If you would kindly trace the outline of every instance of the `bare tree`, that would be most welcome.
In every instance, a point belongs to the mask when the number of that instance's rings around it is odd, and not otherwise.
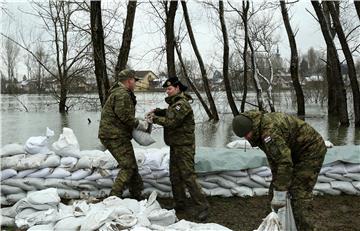
[[[137,5],[137,1],[133,0],[129,2],[127,6],[127,14],[122,38],[122,42],[118,58],[117,64],[115,68],[115,75],[126,67],[129,55],[131,44],[132,38],[133,26],[135,18],[135,14]]]
[[[339,59],[335,45],[331,37],[324,13],[320,4],[318,1],[311,1],[312,4],[318,18],[319,22],[329,53],[330,58],[328,61],[331,66],[333,74],[336,84],[335,88],[336,90],[337,108],[340,124],[343,126],[349,126],[349,121],[347,108],[347,104],[346,93],[343,80],[341,74]]]
[[[93,54],[95,66],[95,73],[97,84],[99,97],[101,105],[102,106],[105,104],[107,93],[110,87],[109,80],[107,75],[106,64],[105,52],[104,43],[104,34],[102,22],[101,1],[91,1],[90,11],[91,33],[92,42],[93,48]]]
[[[175,46],[174,25],[175,17],[178,4],[178,1],[170,1],[170,5],[168,9],[167,6],[168,2],[165,2],[166,16],[165,26],[166,46],[166,55],[167,61],[168,75],[170,76],[174,76],[176,75],[175,62],[174,50]]]
[[[360,1],[356,0],[354,2],[354,3],[356,10],[359,20],[360,20]]]
[[[243,95],[241,103],[241,112],[244,112],[245,110],[245,106],[247,95],[247,90],[248,70],[247,58],[248,48],[248,39],[249,35],[248,26],[248,17],[249,5],[249,1],[247,0],[243,0],[242,3],[242,14],[239,15],[241,16],[244,26],[244,38],[245,36],[244,43],[243,57],[244,63],[244,72],[243,77],[244,75],[243,84],[244,88],[243,93]]]
[[[18,61],[17,60],[19,56],[19,52],[20,50],[18,46],[12,41],[8,38],[4,38],[3,42],[4,44],[3,45],[5,52],[1,52],[0,54],[6,69],[6,71],[8,82],[8,89],[9,93],[14,93],[15,87],[15,72]]]
[[[355,125],[356,127],[360,127],[360,94],[359,87],[356,76],[356,71],[354,61],[349,47],[347,42],[346,37],[340,22],[339,15],[333,2],[330,1],[326,2],[326,3],[329,9],[334,25],[339,40],[348,65],[348,72],[352,90],[353,96],[353,103],[355,118]]]
[[[239,113],[232,95],[232,92],[228,75],[229,73],[229,44],[228,37],[225,20],[224,17],[224,8],[223,1],[220,0],[219,3],[219,12],[218,10],[221,27],[223,38],[224,49],[223,56],[223,77],[224,79],[225,89],[227,96],[228,102],[234,116],[238,115]]]
[[[182,6],[184,14],[185,21],[186,23],[187,29],[193,49],[197,58],[200,67],[203,83],[204,89],[208,99],[208,101],[210,105],[210,114],[208,114],[209,118],[214,120],[218,122],[219,118],[215,103],[210,90],[209,85],[207,74],[204,63],[201,56],[196,43],[194,34],[193,33],[188,12],[186,3],[185,1],[181,1]],[[205,107],[204,107],[206,111],[207,111]]]
[[[290,69],[291,76],[294,88],[296,93],[297,105],[297,115],[300,116],[305,116],[305,107],[304,96],[299,80],[299,61],[296,42],[294,33],[293,32],[291,27],[287,9],[286,8],[285,1],[280,0],[281,11],[284,23],[288,37],[291,50]]]

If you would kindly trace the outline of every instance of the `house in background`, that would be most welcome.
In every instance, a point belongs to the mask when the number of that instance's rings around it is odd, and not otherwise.
[[[136,82],[135,92],[136,91],[145,91],[154,89],[154,85],[156,81],[159,78],[150,70],[146,70],[142,71],[135,71],[135,76],[140,79],[140,80]]]

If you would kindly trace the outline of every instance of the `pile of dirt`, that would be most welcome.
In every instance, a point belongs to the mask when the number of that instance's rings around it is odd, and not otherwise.
[[[236,231],[252,231],[257,228],[270,211],[268,207],[269,197],[255,197],[247,198],[233,197],[229,198],[213,197],[208,197],[208,200],[211,206],[210,215],[206,222],[209,223],[217,223]],[[351,196],[347,195],[335,196],[316,196],[314,202],[314,220],[319,231],[329,231],[333,230],[350,231],[360,230],[360,196]],[[197,222],[190,213],[177,213],[178,218],[187,220]],[[157,198],[163,207],[169,207],[173,202],[169,199],[163,199]]]

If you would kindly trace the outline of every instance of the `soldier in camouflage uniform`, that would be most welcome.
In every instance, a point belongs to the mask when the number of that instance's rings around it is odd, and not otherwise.
[[[233,129],[235,134],[248,140],[252,146],[257,146],[265,152],[272,172],[272,180],[269,193],[272,198],[271,204],[272,208],[276,211],[280,208],[285,206],[288,192],[290,196],[297,228],[300,231],[305,230],[307,231],[315,229],[311,220],[312,216],[312,203],[313,197],[312,192],[322,165],[326,151],[326,147],[323,139],[319,133],[308,124],[296,117],[277,112],[271,113],[265,113],[253,110],[240,114],[233,119]]]
[[[107,148],[117,161],[120,169],[113,185],[110,195],[121,197],[125,186],[129,188],[130,193],[134,199],[142,199],[141,195],[143,187],[143,183],[138,171],[138,168],[134,153],[133,147],[131,142],[132,136],[132,130],[135,128],[145,131],[148,126],[147,122],[143,120],[139,120],[135,118],[135,112],[136,98],[133,92],[136,79],[134,70],[124,69],[115,78],[116,81],[109,91],[110,94],[102,110],[98,136],[102,144]]]
[[[203,221],[207,218],[209,205],[204,194],[202,193],[201,188],[196,181],[196,174],[194,168],[195,144],[195,133],[194,135],[195,125],[193,111],[188,101],[192,101],[191,96],[185,93],[187,87],[182,84],[177,77],[168,78],[163,86],[165,88],[168,95],[165,100],[169,105],[167,109],[156,109],[152,112],[152,122],[164,126],[164,139],[166,144],[170,146],[170,179],[172,186],[173,197],[175,202],[175,210],[180,211],[186,209],[186,196],[185,189],[187,188],[195,206],[196,218],[201,221]]]

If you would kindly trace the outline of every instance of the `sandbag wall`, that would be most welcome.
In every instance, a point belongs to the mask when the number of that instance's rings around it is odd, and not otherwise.
[[[109,194],[114,179],[118,173],[117,162],[108,151],[90,150],[85,150],[77,152],[64,152],[56,153],[50,150],[46,153],[30,154],[25,151],[24,146],[17,144],[11,144],[3,147],[1,151],[1,205],[10,205],[25,197],[27,192],[41,190],[52,187],[58,189],[58,193],[62,198],[71,199],[86,198],[90,196],[98,198],[105,197]],[[255,168],[232,171],[210,172],[198,174],[198,181],[205,193],[209,196],[221,196],[225,197],[238,196],[242,197],[267,195],[271,179],[271,172],[267,165]],[[159,197],[172,197],[171,186],[169,178],[169,147],[158,149],[135,149],[136,159],[145,185],[144,194],[148,195],[155,190]],[[360,195],[360,164],[353,164],[337,161],[323,167],[314,190],[314,194],[325,194],[338,195],[342,193],[354,195]]]

